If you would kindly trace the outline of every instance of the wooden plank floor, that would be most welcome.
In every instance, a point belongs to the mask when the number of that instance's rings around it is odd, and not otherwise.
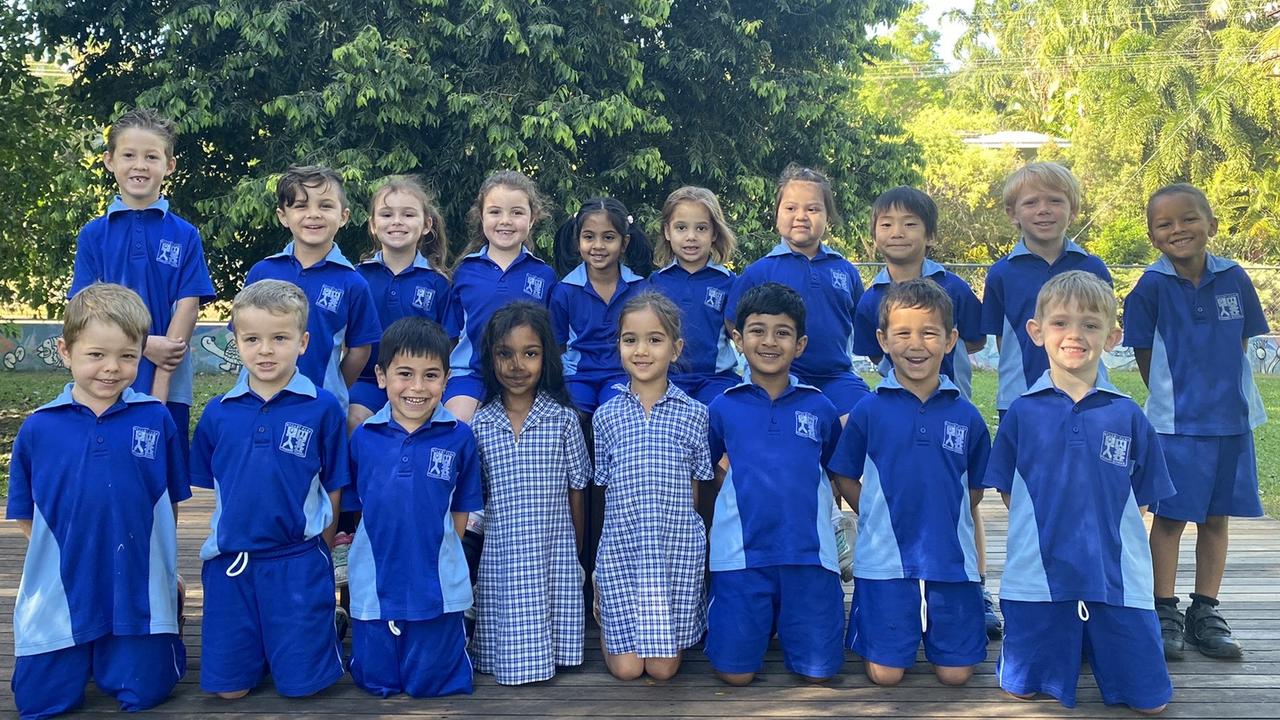
[[[789,718],[866,716],[904,718],[920,717],[1023,718],[1052,717],[1136,717],[1130,710],[1102,706],[1096,685],[1087,673],[1081,678],[1078,707],[1070,712],[1052,701],[1020,702],[1006,698],[996,684],[994,661],[1000,645],[991,643],[989,657],[966,688],[940,687],[925,664],[918,664],[897,689],[872,687],[863,674],[861,662],[850,652],[842,674],[824,686],[809,685],[784,671],[777,645],[770,649],[763,673],[750,688],[730,688],[715,679],[701,650],[691,650],[678,677],[668,682],[614,680],[605,670],[595,628],[589,627],[586,663],[545,683],[516,687],[499,687],[487,676],[477,675],[475,695],[434,700],[376,699],[356,689],[347,678],[315,697],[297,700],[279,698],[268,683],[243,700],[225,703],[198,690],[201,596],[197,550],[205,536],[212,503],[209,493],[198,490],[195,499],[184,504],[179,533],[182,571],[189,583],[187,635],[190,671],[171,699],[148,715],[157,717],[190,719],[214,716],[371,718],[376,717],[649,717],[672,718],[768,717]],[[1222,597],[1229,620],[1247,649],[1242,662],[1212,661],[1189,651],[1187,659],[1170,665],[1176,695],[1164,717],[1209,718],[1280,718],[1280,521],[1262,519],[1234,522],[1232,547]],[[26,545],[15,523],[0,524],[0,677],[10,678],[13,662],[11,616]],[[999,570],[1004,561],[1005,511],[996,499],[988,498],[983,507],[987,521],[992,590],[998,590]],[[91,688],[84,711],[72,717],[117,716],[113,701]],[[1184,541],[1179,594],[1186,598],[1193,569],[1194,529]],[[7,680],[0,691],[0,713],[12,714],[12,700]]]

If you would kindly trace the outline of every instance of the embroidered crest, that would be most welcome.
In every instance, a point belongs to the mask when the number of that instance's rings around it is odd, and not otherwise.
[[[181,245],[167,240],[161,240],[156,258],[156,262],[176,268],[180,266],[181,250]]]
[[[530,274],[525,275],[524,293],[537,299],[542,299],[544,294],[544,280],[540,277]]]
[[[300,457],[305,457],[314,431],[310,428],[293,422],[286,422],[284,432],[279,448],[282,451]]]
[[[156,456],[156,449],[159,438],[159,431],[143,427],[133,426],[131,452],[136,457],[154,460]]]
[[[718,311],[722,311],[725,303],[725,294],[723,290],[708,286],[704,300],[704,305]]]
[[[1105,431],[1103,435],[1100,459],[1111,464],[1123,467],[1128,467],[1131,442],[1131,437]]]
[[[1243,319],[1243,313],[1241,305],[1240,296],[1238,293],[1229,293],[1215,296],[1217,308],[1217,315],[1219,320],[1236,320]]]
[[[796,436],[807,438],[814,441],[818,441],[817,432],[817,416],[809,412],[796,411],[795,415],[796,421]]]
[[[833,287],[844,292],[850,292],[851,285],[849,275],[842,271],[832,271],[831,276],[831,281]]]
[[[425,310],[430,310],[433,302],[435,290],[422,286],[415,287],[412,303],[414,307]]]
[[[316,305],[321,308],[333,312],[337,312],[343,296],[343,290],[326,284],[322,286],[320,294],[316,301]]]
[[[449,480],[452,475],[455,452],[448,450],[437,448],[431,448],[430,465],[426,474],[430,477],[436,478],[442,480]]]
[[[965,450],[968,427],[948,421],[944,421],[944,435],[942,443],[943,449],[960,454],[964,454]]]

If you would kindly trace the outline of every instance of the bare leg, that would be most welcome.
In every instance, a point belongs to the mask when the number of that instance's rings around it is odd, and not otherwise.
[[[864,661],[864,665],[865,673],[870,681],[877,685],[884,686],[894,686],[900,683],[905,674],[905,669],[887,666],[868,661]]]
[[[1228,516],[1209,516],[1204,523],[1197,524],[1196,563],[1195,585],[1197,594],[1213,598],[1218,597],[1224,572],[1228,546]]]
[[[460,395],[452,398],[445,403],[445,409],[447,410],[462,422],[469,423],[474,415],[479,403],[478,399]]]
[[[745,686],[751,683],[754,679],[755,673],[751,672],[745,673],[727,673],[716,670],[715,672],[716,676],[726,683],[733,686]]]
[[[656,680],[670,680],[678,671],[682,661],[682,653],[674,657],[658,657],[646,658],[643,660],[644,670],[650,677]]]
[[[1167,598],[1174,596],[1177,570],[1180,540],[1187,522],[1157,516],[1153,519],[1150,535],[1150,546],[1153,562],[1154,596]]]

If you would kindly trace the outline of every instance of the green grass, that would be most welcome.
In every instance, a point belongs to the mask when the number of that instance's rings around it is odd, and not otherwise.
[[[55,397],[70,377],[66,372],[22,372],[18,373],[0,373],[0,495],[7,495],[9,458],[12,442],[22,421],[33,409]],[[1255,432],[1261,494],[1265,510],[1271,517],[1280,517],[1280,376],[1258,376],[1257,381],[1267,413],[1272,420]],[[212,397],[230,388],[234,381],[233,375],[197,375],[195,385],[195,406],[192,413],[192,428],[205,404]],[[997,417],[994,405],[996,375],[992,372],[976,372],[973,381],[973,388],[978,406],[994,432]],[[1115,385],[1141,403],[1147,398],[1147,390],[1136,372],[1115,372],[1111,377]]]

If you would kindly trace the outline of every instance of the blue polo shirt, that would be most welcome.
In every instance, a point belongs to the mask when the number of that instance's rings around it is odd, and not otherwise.
[[[275,397],[265,400],[251,390],[244,375],[232,389],[210,401],[198,423],[192,443],[190,463],[192,485],[215,490],[215,506],[211,520],[211,534],[200,550],[201,559],[207,560],[228,552],[261,552],[289,546],[314,538],[327,528],[333,517],[328,494],[349,484],[349,471],[345,413],[337,400],[299,371]]]
[[[382,332],[368,283],[354,268],[335,243],[325,258],[314,265],[304,269],[294,255],[294,247],[291,241],[283,251],[259,261],[249,270],[245,282],[246,286],[258,280],[275,279],[292,282],[301,288],[311,304],[308,319],[309,342],[306,352],[298,359],[298,369],[315,384],[333,394],[345,410],[348,400],[348,388],[340,369],[343,348],[370,345],[378,341]]]
[[[747,267],[734,285],[725,309],[726,320],[736,324],[736,308],[745,291],[769,281],[778,282],[796,290],[805,300],[807,345],[804,353],[793,362],[792,371],[801,378],[824,377],[852,371],[853,321],[857,304],[863,292],[860,276],[851,263],[825,245],[821,245],[812,261],[802,253],[794,252],[783,242],[779,242],[768,254]]]
[[[451,305],[456,308],[459,325],[456,330],[458,341],[450,359],[451,375],[481,375],[480,347],[485,327],[493,313],[501,307],[515,300],[524,300],[548,306],[557,278],[553,269],[526,249],[522,248],[519,256],[504,270],[490,258],[487,245],[481,250],[463,257],[453,274]],[[456,331],[450,327],[451,336]]]
[[[733,272],[720,265],[710,264],[691,274],[674,261],[665,267],[652,273],[649,279],[651,286],[671,299],[682,312],[682,328],[685,345],[680,358],[673,368],[675,372],[696,375],[711,375],[734,370],[737,362],[736,354],[724,325],[726,304],[736,278]]]
[[[1147,609],[1154,608],[1152,565],[1148,539],[1139,508],[1175,494],[1155,431],[1133,401],[1100,378],[1098,386],[1078,403],[1054,387],[1047,372],[1010,407],[999,427],[983,484],[1010,496],[1006,563],[999,592],[1002,599],[1037,602],[1084,601]]]
[[[1052,263],[1047,263],[1044,259],[1028,250],[1023,240],[1019,240],[1009,254],[992,265],[986,279],[981,311],[981,332],[1001,338],[998,373],[997,409],[1006,409],[1049,368],[1046,352],[1031,341],[1026,330],[1026,322],[1034,316],[1036,299],[1041,288],[1050,278],[1071,270],[1080,270],[1093,273],[1111,285],[1111,276],[1103,261],[1069,240],[1065,244],[1065,251]]]
[[[934,281],[947,293],[953,303],[953,322],[959,333],[959,343],[942,361],[941,374],[951,379],[965,397],[971,397],[972,367],[964,342],[985,341],[986,336],[981,327],[981,303],[966,281],[945,269],[941,264],[926,258],[923,263],[921,276]],[[891,358],[885,356],[876,335],[879,324],[880,304],[893,282],[887,268],[879,272],[858,302],[855,315],[853,353],[868,357],[883,357],[880,366],[883,375],[892,367]]]
[[[1148,267],[1126,299],[1124,318],[1124,345],[1152,350],[1146,415],[1158,433],[1209,436],[1244,434],[1265,423],[1267,419],[1243,342],[1249,338],[1270,332],[1254,287],[1245,270],[1233,261],[1210,254],[1198,286],[1178,276],[1171,262],[1163,256]]]
[[[348,559],[352,617],[361,620],[428,620],[445,613],[460,612],[472,605],[472,591],[468,566],[450,513],[482,510],[483,490],[477,446],[471,429],[439,405],[429,421],[410,434],[394,418],[387,405],[357,428],[351,438],[352,485],[343,506],[364,511]]]
[[[177,632],[176,582],[177,552],[176,522],[171,504],[191,497],[179,433],[164,405],[152,397],[126,388],[120,399],[100,416],[72,399],[70,383],[55,400],[37,409],[22,425],[14,442],[10,467],[7,519],[32,521],[32,530],[14,610],[14,644],[16,656],[28,656],[81,645],[107,635],[141,635]]]
[[[746,381],[727,390],[709,405],[709,447],[713,465],[727,452],[731,466],[716,500],[710,538],[710,570],[719,571],[785,565],[817,565],[839,573],[831,513],[834,502],[831,485],[824,470],[838,443],[841,428],[838,411],[819,390],[792,380],[791,386],[775,401],[759,386]]]
[[[627,300],[646,289],[645,280],[624,265],[620,267],[620,277],[613,295],[607,302],[600,297],[590,282],[585,264],[580,264],[558,283],[552,292],[551,309],[552,323],[557,342],[566,348],[563,357],[564,373],[566,377],[576,376],[589,377],[623,373],[618,345],[620,314]]]
[[[162,197],[145,209],[132,210],[117,196],[109,206],[106,214],[88,223],[79,233],[69,298],[96,281],[122,284],[140,295],[151,316],[150,335],[167,335],[177,301],[194,296],[203,305],[216,297],[205,260],[201,237],[195,227],[170,211],[168,199]],[[177,403],[192,405],[193,363],[189,352],[171,375],[168,400]],[[140,360],[138,375],[132,387],[139,392],[150,393],[154,379],[155,365],[145,357]]]
[[[377,252],[372,258],[361,263],[356,269],[369,285],[381,328],[384,330],[397,320],[409,316],[426,318],[441,325],[452,340],[457,338],[461,320],[451,301],[449,279],[431,266],[425,257],[418,252],[412,264],[398,274],[393,274],[384,262],[382,252]],[[378,346],[375,341],[368,361],[359,379],[372,381],[376,380],[374,370],[378,355]]]
[[[990,434],[980,413],[944,375],[937,391],[924,403],[900,385],[893,370],[873,393],[853,407],[830,465],[832,472],[861,480],[854,566],[855,577],[878,580],[907,578],[947,582],[976,582],[980,580],[969,490],[981,488],[990,451]]]

